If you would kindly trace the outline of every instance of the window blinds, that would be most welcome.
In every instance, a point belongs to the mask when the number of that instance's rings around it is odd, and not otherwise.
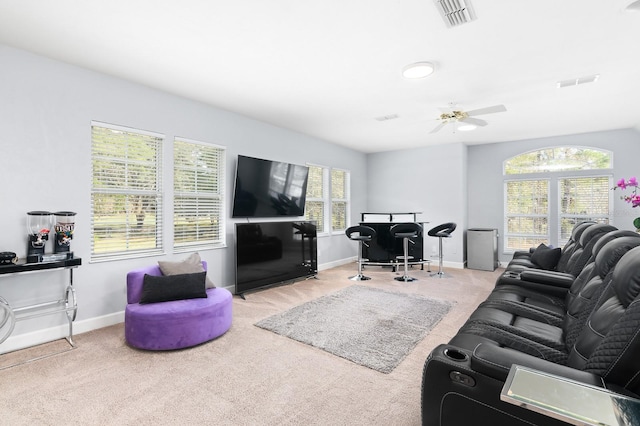
[[[223,245],[225,241],[223,204],[224,198],[224,149],[217,146],[177,138],[174,142],[174,251],[185,251],[200,247],[207,247]]]
[[[91,205],[91,260],[106,258],[127,257],[132,254],[162,252],[162,143],[164,135],[98,123],[92,123],[92,182]]]

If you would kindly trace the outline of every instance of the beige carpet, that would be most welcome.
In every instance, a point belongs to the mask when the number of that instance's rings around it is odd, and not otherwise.
[[[431,278],[427,272],[413,269],[410,274],[420,279],[410,283],[393,281],[395,274],[386,268],[371,267],[365,272],[374,279],[360,284],[391,291],[422,295],[456,302],[450,312],[408,355],[390,374],[383,374],[307,345],[256,327],[254,322],[354,284],[346,278],[354,273],[355,264],[320,272],[319,278],[247,294],[247,301],[234,297],[234,322],[228,333],[213,341],[190,349],[168,352],[148,352],[132,349],[125,344],[122,324],[76,336],[77,349],[52,357],[0,371],[0,425],[54,425],[65,424],[100,425],[162,425],[183,424],[252,425],[420,425],[420,384],[423,364],[430,350],[438,344],[445,342],[456,332],[469,314],[489,293],[500,271],[448,270],[452,278]],[[0,363],[7,364],[48,348],[43,346],[0,356]],[[59,341],[50,346],[60,347]]]

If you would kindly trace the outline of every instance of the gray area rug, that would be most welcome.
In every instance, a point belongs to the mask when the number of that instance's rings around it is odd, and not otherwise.
[[[418,295],[399,293],[358,285],[354,285],[257,322],[256,326],[324,350],[353,362],[384,373],[390,373],[405,357],[449,311],[452,306],[451,302],[426,298]]]

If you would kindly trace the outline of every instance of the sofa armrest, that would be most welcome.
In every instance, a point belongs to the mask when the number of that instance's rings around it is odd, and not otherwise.
[[[556,286],[568,289],[572,284],[576,277],[571,274],[553,271],[535,270],[524,270],[520,272],[520,279],[528,282]]]
[[[471,368],[481,374],[483,374],[503,382],[506,380],[511,367],[515,364],[573,380],[594,386],[601,387],[605,387],[601,377],[588,372],[561,365],[508,348],[500,347],[495,345],[479,344],[472,353],[471,358]]]

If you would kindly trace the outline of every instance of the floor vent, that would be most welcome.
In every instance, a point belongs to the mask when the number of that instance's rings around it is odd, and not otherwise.
[[[475,19],[476,17],[469,3],[464,0],[434,0],[447,26],[451,28],[457,26],[467,23]]]

